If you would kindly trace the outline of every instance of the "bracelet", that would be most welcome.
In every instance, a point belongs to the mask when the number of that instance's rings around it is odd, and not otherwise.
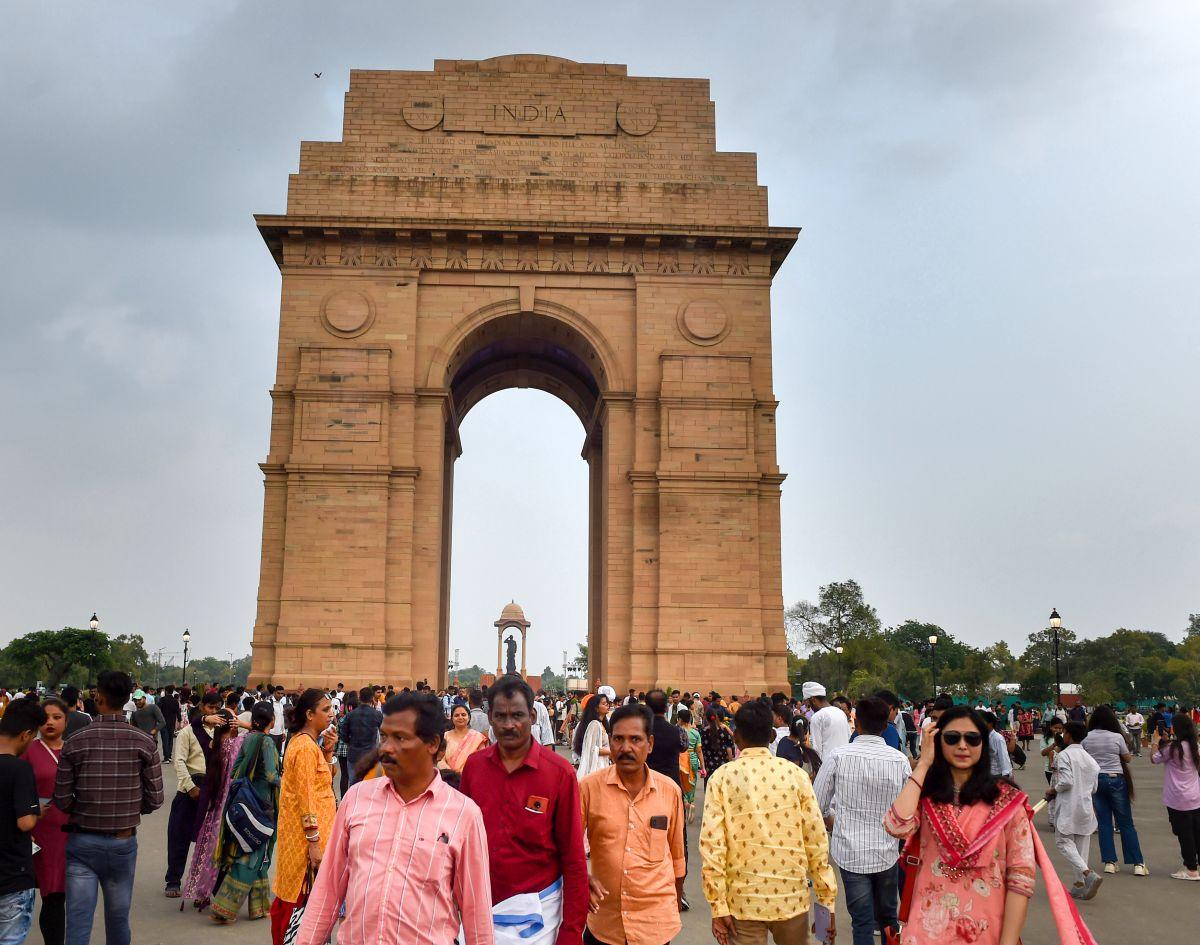
[[[315,835],[311,835],[306,834],[306,840],[311,843],[315,843],[319,842],[319,834]]]
[[[915,775],[910,774],[909,779],[918,785],[918,788],[923,790],[923,782],[916,779]]]

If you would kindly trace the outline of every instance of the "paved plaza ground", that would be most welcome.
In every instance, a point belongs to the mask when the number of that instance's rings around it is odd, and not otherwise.
[[[1080,904],[1082,913],[1101,945],[1143,942],[1153,945],[1181,945],[1197,941],[1200,924],[1200,885],[1171,880],[1169,874],[1180,866],[1177,843],[1170,831],[1161,801],[1161,774],[1145,754],[1133,763],[1138,798],[1135,804],[1135,820],[1151,873],[1148,878],[1134,877],[1127,866],[1119,875],[1107,877],[1095,901]],[[247,922],[244,917],[231,927],[216,927],[190,908],[180,914],[178,900],[166,900],[161,893],[166,853],[165,834],[169,801],[174,791],[174,774],[164,768],[168,803],[152,816],[145,818],[139,836],[139,856],[132,921],[134,945],[181,945],[188,942],[269,944],[269,920]],[[709,913],[701,891],[697,824],[689,830],[690,866],[686,890],[693,909],[684,916],[683,932],[674,940],[685,945],[707,945],[712,942]],[[1040,883],[1023,937],[1024,945],[1058,945]],[[1031,762],[1027,770],[1015,772],[1019,783],[1037,799],[1044,788],[1042,769]],[[850,923],[842,902],[838,902],[838,943],[850,945]],[[1060,863],[1043,813],[1038,819],[1041,836],[1056,862]],[[104,945],[103,920],[98,910],[91,945]],[[43,945],[36,922],[28,941]],[[1098,846],[1093,842],[1091,863],[1099,864]]]

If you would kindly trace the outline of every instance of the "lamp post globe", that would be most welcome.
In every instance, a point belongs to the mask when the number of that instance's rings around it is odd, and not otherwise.
[[[1060,665],[1059,634],[1062,624],[1061,618],[1056,608],[1052,608],[1049,620],[1050,627],[1052,634],[1054,667],[1055,673],[1055,694],[1056,700],[1055,709],[1061,708],[1061,676]]]
[[[99,628],[99,620],[97,615],[95,611],[89,621],[89,625],[90,629],[94,631]]]

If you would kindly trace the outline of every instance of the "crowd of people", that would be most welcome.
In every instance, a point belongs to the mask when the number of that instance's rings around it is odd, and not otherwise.
[[[718,945],[832,943],[837,935],[835,907],[840,890],[851,918],[851,942],[1017,945],[1040,870],[1061,942],[1093,942],[1076,904],[1093,898],[1121,859],[1136,877],[1149,875],[1132,812],[1131,760],[1147,746],[1164,772],[1162,800],[1183,861],[1172,878],[1200,882],[1200,763],[1195,710],[1059,706],[956,704],[947,694],[915,705],[886,690],[852,700],[807,681],[798,697],[668,691],[535,694],[520,676],[503,676],[488,688],[309,688],[206,686],[142,690],[122,671],[105,671],[87,694],[67,686],[56,695],[0,694],[0,945],[25,941],[40,892],[39,928],[46,945],[86,945],[100,901],[109,945],[128,943],[140,819],[165,804],[162,767],[173,768],[162,895],[205,913],[217,925],[269,917],[272,942],[324,945],[336,925],[340,945],[391,943],[664,945],[679,933],[686,910],[687,834],[698,815],[701,883]],[[1037,751],[1047,782],[1038,805],[1012,779]],[[1063,884],[1032,823],[1042,805],[1068,877]],[[1101,869],[1089,865],[1092,834],[1098,834]]]

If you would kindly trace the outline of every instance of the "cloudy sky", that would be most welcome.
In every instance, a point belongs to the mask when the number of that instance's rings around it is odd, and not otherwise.
[[[431,69],[433,60],[529,52],[628,64],[630,74],[711,77],[720,149],[757,151],[774,224],[804,227],[773,291],[780,466],[784,469],[784,583],[788,603],[835,579],[857,578],[887,625],[912,617],[936,622],[973,643],[1022,642],[1055,605],[1083,636],[1126,625],[1178,635],[1200,603],[1200,371],[1199,186],[1200,16],[1194,3],[1019,2],[586,3],[226,2],[7,4],[0,42],[0,321],[0,496],[0,643],[31,630],[83,624],[95,609],[110,632],[137,632],[169,658],[190,626],[196,656],[246,653],[255,610],[265,457],[280,281],[250,214],[281,211],[301,139],[337,140],[349,68]],[[530,668],[552,663],[585,635],[586,498],[581,426],[563,404],[535,391],[510,391],[485,400],[466,420],[457,479],[451,644],[467,664],[492,658],[495,613],[514,596],[532,619]]]

